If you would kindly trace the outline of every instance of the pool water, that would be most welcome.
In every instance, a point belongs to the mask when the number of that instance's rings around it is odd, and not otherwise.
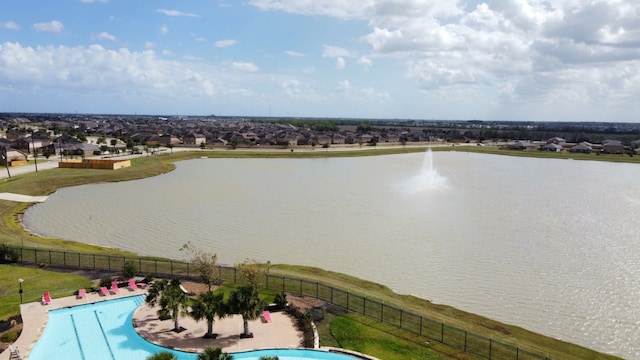
[[[160,351],[168,351],[172,353],[180,360],[197,360],[197,354],[169,349],[150,343],[138,335],[132,324],[132,317],[137,307],[144,302],[144,295],[134,296],[49,311],[49,317],[45,330],[29,355],[29,360],[49,360],[53,359],[82,360],[97,360],[144,359]],[[353,358],[345,355],[304,349],[269,349],[248,352],[232,353],[234,359],[251,360],[257,360],[262,356],[278,356],[280,360],[307,360],[312,359],[335,360],[353,360]]]

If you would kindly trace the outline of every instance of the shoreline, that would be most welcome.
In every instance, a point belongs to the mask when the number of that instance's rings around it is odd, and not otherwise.
[[[31,233],[32,236],[36,236],[40,239],[39,243],[46,244],[50,241],[55,241],[56,239],[47,238],[36,234]],[[113,248],[97,245],[93,245],[93,247],[97,246],[105,250],[112,250],[117,252],[121,252],[121,249]],[[31,232],[24,226],[24,225],[20,220],[20,226],[23,231],[27,233]],[[77,243],[83,245],[91,246],[91,244],[84,243],[76,241],[68,241],[70,242]],[[201,155],[200,151],[196,151],[193,158],[199,157]],[[153,174],[150,176],[154,176],[167,172],[165,171],[157,174]],[[21,214],[19,213],[14,213],[14,215],[18,215],[17,218],[19,218]],[[174,161],[187,160],[185,159],[179,159]],[[430,300],[424,298],[419,298],[428,301]],[[124,180],[130,180],[129,178]],[[48,245],[54,245],[53,243]],[[379,154],[382,155],[387,155],[385,154]],[[119,181],[124,181],[122,180],[116,180]],[[402,295],[403,294],[397,294]],[[227,157],[229,156],[224,156]],[[100,181],[95,181],[98,182]],[[172,161],[173,164],[173,160]]]

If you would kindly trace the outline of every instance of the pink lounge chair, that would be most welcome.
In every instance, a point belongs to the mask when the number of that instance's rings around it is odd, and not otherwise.
[[[263,311],[263,317],[266,323],[267,322],[271,322],[271,318],[270,313],[268,310],[264,310],[266,311]]]
[[[51,297],[49,292],[45,292],[42,298],[42,303],[43,305],[47,305],[51,303]]]
[[[86,295],[86,289],[82,288],[80,289],[79,290],[77,295],[77,299],[81,299],[85,297]]]
[[[100,288],[100,294],[103,296],[107,296],[109,295],[109,291],[108,291],[107,287],[103,286],[101,287]]]
[[[138,288],[137,284],[135,283],[135,279],[131,278],[133,279],[129,279],[128,284],[128,288],[132,291],[137,290]]]
[[[117,281],[112,281],[110,291],[111,293],[116,294],[119,292],[119,289]]]

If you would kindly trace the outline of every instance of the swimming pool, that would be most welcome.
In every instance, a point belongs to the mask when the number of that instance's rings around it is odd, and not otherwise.
[[[168,349],[151,343],[140,337],[133,327],[132,318],[135,309],[144,302],[144,295],[129,297],[53,310],[48,313],[49,318],[45,330],[28,357],[31,360],[67,359],[71,360],[118,359],[145,359],[149,356],[161,351],[168,351],[172,353],[180,360],[197,360],[197,354]],[[278,356],[280,360],[309,360],[313,359],[334,360],[353,360],[353,357],[335,353],[303,349],[269,349],[237,353],[232,354],[234,359],[249,360],[257,360],[262,356]]]

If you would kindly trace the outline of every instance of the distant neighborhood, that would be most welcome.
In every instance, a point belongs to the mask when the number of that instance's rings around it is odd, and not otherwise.
[[[2,164],[19,165],[26,163],[28,157],[35,154],[39,157],[64,156],[87,156],[129,153],[152,153],[160,147],[222,148],[228,149],[245,148],[313,148],[378,146],[438,143],[492,145],[511,150],[622,154],[640,155],[640,129],[638,124],[586,123],[535,123],[468,121],[444,121],[333,119],[276,119],[208,116],[202,117],[114,115],[42,114],[22,114],[0,113],[0,147],[3,151]]]

